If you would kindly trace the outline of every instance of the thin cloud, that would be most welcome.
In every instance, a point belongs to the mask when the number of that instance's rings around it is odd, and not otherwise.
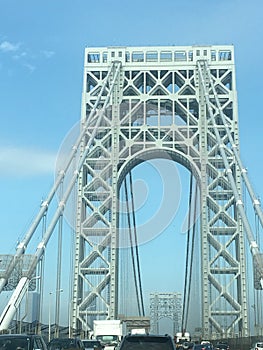
[[[54,168],[57,155],[51,152],[46,152],[42,150],[36,150],[26,148],[6,147],[0,147],[0,176],[3,177],[7,176],[12,177],[29,177],[48,174],[52,174],[54,172]]]
[[[24,52],[18,53],[15,55],[13,55],[13,58],[16,60],[18,60],[22,58],[26,58],[28,56],[27,52],[23,51]]]
[[[37,53],[25,47],[25,45],[21,43],[14,43],[10,41],[6,40],[2,40],[0,43],[0,53],[4,54],[13,59],[18,64],[27,69],[30,73],[34,73],[37,68],[39,64],[43,64],[43,59],[46,60],[51,59],[55,55],[54,51],[45,49],[37,52]],[[8,65],[8,62],[4,64]]]
[[[14,44],[8,41],[4,41],[0,43],[0,51],[4,53],[10,52],[14,52],[18,50],[20,46],[20,43]]]
[[[49,59],[50,58],[56,53],[53,51],[52,51],[45,50],[43,51],[42,52],[45,58]]]
[[[27,63],[23,64],[24,68],[25,67],[32,73],[35,71],[36,67],[34,65]]]

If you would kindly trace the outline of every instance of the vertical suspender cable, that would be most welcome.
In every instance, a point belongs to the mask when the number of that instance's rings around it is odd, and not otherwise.
[[[56,288],[55,295],[56,301],[55,314],[55,327],[56,337],[59,337],[59,326],[60,316],[59,318],[60,308],[61,288],[61,265],[62,245],[62,235],[63,219],[63,215],[61,215],[59,220],[58,231],[58,247],[57,266],[57,275]]]
[[[132,260],[133,275],[134,277],[135,288],[137,303],[139,314],[141,314],[141,309],[139,299],[138,287],[137,280],[136,270],[135,265],[135,261],[133,248],[133,244],[131,228],[130,215],[130,210],[128,200],[128,198],[127,181],[125,176],[124,183],[125,193],[126,201],[127,215],[128,221],[128,225],[130,241],[130,248]]]
[[[188,215],[188,219],[187,238],[186,252],[185,269],[185,276],[184,285],[183,304],[182,321],[181,328],[181,332],[183,332],[185,328],[185,312],[186,304],[187,284],[189,283],[188,276],[189,253],[189,251],[190,233],[191,217],[191,208],[192,194],[193,180],[193,176],[191,172],[190,182],[190,186],[188,206],[189,210]]]
[[[185,328],[187,329],[188,320],[190,301],[191,283],[192,277],[193,263],[194,249],[195,239],[196,227],[197,199],[197,191],[198,187],[196,183],[195,191],[194,204],[193,227],[192,240],[191,250],[190,263],[190,268],[188,282],[187,300],[186,304],[187,306],[185,314]]]
[[[140,297],[142,312],[142,316],[145,316],[144,302],[142,289],[141,276],[140,267],[139,254],[138,245],[137,234],[136,225],[135,212],[134,199],[133,190],[132,175],[129,171],[130,187],[131,194],[132,210],[133,226],[135,243],[136,257],[137,265],[136,263],[137,268],[138,280],[139,285]]]
[[[39,270],[38,272],[41,277],[39,282],[40,292],[40,297],[38,302],[39,304],[38,308],[39,314],[39,331],[41,335],[42,328],[42,324],[43,308],[43,304],[44,286],[44,272],[45,254],[43,254],[38,266]],[[42,237],[46,229],[46,212],[43,217],[42,224]]]

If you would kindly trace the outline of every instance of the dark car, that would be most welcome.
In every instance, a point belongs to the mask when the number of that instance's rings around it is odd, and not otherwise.
[[[184,342],[182,345],[183,349],[186,350],[191,350],[194,346],[195,344],[192,342]]]
[[[194,350],[213,350],[213,348],[212,344],[208,343],[204,343],[202,344],[194,344],[193,348],[191,349]]]
[[[42,336],[33,334],[32,335],[24,334],[1,334],[0,337],[0,346],[1,350],[34,350],[38,349],[43,350],[47,350],[47,348],[46,344],[43,339]]]
[[[80,350],[85,350],[83,342],[78,338],[55,338],[51,340],[48,345],[48,350],[59,350],[63,349]]]
[[[104,347],[99,340],[88,339],[84,339],[83,341],[82,339],[83,345],[84,343],[85,350],[103,350],[104,348]]]
[[[214,347],[214,349],[219,350],[229,350],[229,345],[226,343],[217,343]]]
[[[119,350],[171,350],[175,350],[175,346],[173,341],[171,337],[168,335],[154,335],[144,334],[142,335],[136,334],[132,335],[126,335],[123,339],[120,345]]]

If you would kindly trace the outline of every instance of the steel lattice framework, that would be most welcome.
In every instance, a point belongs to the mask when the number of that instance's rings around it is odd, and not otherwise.
[[[235,192],[241,195],[240,172],[230,145],[228,130],[233,138],[237,149],[239,145],[237,103],[235,80],[234,52],[232,46],[173,47],[133,47],[87,48],[85,52],[82,121],[85,126],[86,136],[82,144],[82,152],[86,157],[79,178],[72,312],[74,329],[84,325],[89,329],[92,318],[116,318],[118,314],[118,269],[119,219],[118,196],[121,183],[128,172],[140,162],[159,157],[168,158],[183,165],[194,175],[199,187],[201,200],[201,216],[200,223],[202,260],[200,271],[203,280],[201,300],[203,312],[202,319],[203,335],[207,337],[212,334],[231,335],[236,333],[246,336],[248,332],[244,240],[241,219],[236,207]],[[234,191],[228,176],[230,170],[236,186]],[[227,161],[229,168],[224,167]]]

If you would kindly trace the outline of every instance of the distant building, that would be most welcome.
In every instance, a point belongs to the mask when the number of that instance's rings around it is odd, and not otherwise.
[[[36,292],[29,292],[28,295],[27,313],[27,315],[25,319],[25,321],[29,323],[33,323],[37,321],[39,321],[40,311],[40,293]]]

